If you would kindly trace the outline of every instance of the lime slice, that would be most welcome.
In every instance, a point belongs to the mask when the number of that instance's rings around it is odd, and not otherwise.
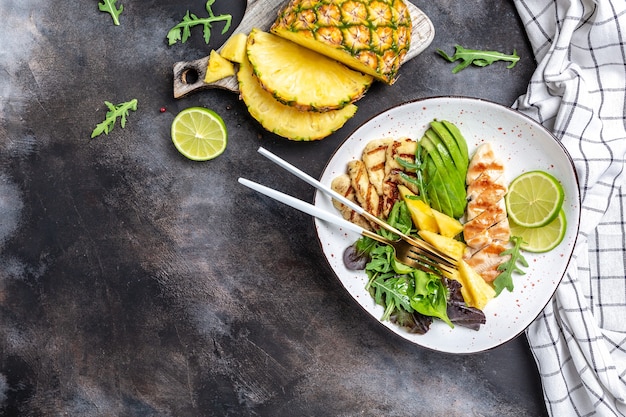
[[[565,236],[567,224],[566,217],[564,212],[561,208],[557,214],[556,218],[546,225],[541,227],[531,228],[520,226],[510,221],[511,236],[520,236],[523,240],[520,246],[521,249],[531,252],[540,253],[550,251],[559,245]]]
[[[564,192],[562,187],[558,180],[548,173],[541,171],[533,171],[522,174],[513,180],[505,197],[506,208],[510,219],[518,225],[526,227],[539,227],[544,226],[553,221],[558,215],[563,203],[564,197]]]
[[[202,107],[192,107],[182,110],[174,119],[171,126],[171,134],[172,140],[177,149],[185,156],[190,159],[198,161],[203,161],[212,159],[223,153],[227,144],[227,129],[221,117],[213,111]]]

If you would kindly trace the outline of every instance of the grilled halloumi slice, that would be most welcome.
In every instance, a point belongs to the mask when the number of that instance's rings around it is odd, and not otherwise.
[[[393,142],[393,138],[385,138],[383,139],[376,139],[368,142],[362,153],[362,160],[368,173],[370,182],[375,188],[380,197],[383,195],[383,182],[385,178],[385,172],[387,149],[389,145]]]
[[[358,201],[362,208],[376,217],[380,217],[380,197],[376,191],[375,187],[370,183],[365,164],[360,160],[353,160],[348,163],[348,174],[351,180],[351,184],[355,191],[357,201]]]
[[[411,178],[415,178],[416,174],[411,172],[403,171],[399,169],[392,169],[389,174],[385,177],[383,184],[382,207],[381,211],[385,218],[388,217],[394,204],[401,199],[401,197],[398,189],[398,185],[404,185],[415,194],[419,193],[417,186],[413,183],[404,178],[401,174],[403,173]]]
[[[343,174],[333,179],[331,183],[331,189],[342,195],[351,201],[358,203],[355,191],[351,184],[351,180],[348,174]],[[345,205],[334,199],[332,201],[334,207],[341,212],[343,218],[362,227],[367,230],[372,230],[372,228],[366,219]]]
[[[388,174],[394,169],[405,170],[397,161],[396,158],[400,158],[408,162],[413,163],[415,162],[415,155],[417,148],[417,142],[409,138],[404,138],[402,139],[394,140],[387,148],[385,169],[385,173]]]

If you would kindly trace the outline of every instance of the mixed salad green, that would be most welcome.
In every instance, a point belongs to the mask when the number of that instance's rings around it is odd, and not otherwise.
[[[406,328],[410,332],[422,334],[427,332],[434,318],[438,318],[453,328],[455,324],[477,330],[485,321],[485,316],[482,311],[466,305],[460,292],[460,285],[457,281],[444,278],[407,266],[396,261],[392,247],[378,242],[368,237],[363,237],[347,250],[348,254],[344,258],[352,259],[347,265],[354,265],[356,269],[363,267],[368,277],[367,288],[377,304],[385,307],[381,320],[388,320]],[[416,235],[411,216],[404,201],[397,201],[386,221],[403,233]],[[399,237],[390,232],[382,229],[377,232],[387,238],[394,240]],[[356,260],[361,260],[360,265]]]

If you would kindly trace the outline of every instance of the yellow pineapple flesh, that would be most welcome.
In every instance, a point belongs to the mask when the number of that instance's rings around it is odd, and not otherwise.
[[[237,33],[230,37],[221,49],[220,51],[220,55],[231,62],[240,63],[242,62],[246,55],[247,34],[243,33]]]
[[[210,52],[206,75],[205,76],[204,82],[208,84],[222,79],[231,76],[235,75],[235,70],[233,64],[228,60],[223,57],[218,53],[214,49]]]
[[[290,0],[271,27],[270,31],[284,38],[337,60],[358,71],[369,74],[386,83],[391,84],[395,81],[399,69],[410,46],[411,30],[411,18],[407,7],[403,0]]]
[[[247,46],[247,53],[255,75],[263,88],[272,94],[278,101],[303,111],[318,111],[323,112],[340,109],[362,97],[373,81],[373,77],[353,70],[335,60],[328,58],[285,39],[258,29],[253,29],[248,37]]]
[[[268,92],[262,88],[255,75],[247,57],[241,62],[237,76],[241,96],[249,112],[265,129],[278,135],[296,141],[310,141],[324,138],[343,126],[355,113],[358,108],[353,104],[347,105],[341,109],[324,112],[299,111],[295,108],[283,104],[278,101]]]

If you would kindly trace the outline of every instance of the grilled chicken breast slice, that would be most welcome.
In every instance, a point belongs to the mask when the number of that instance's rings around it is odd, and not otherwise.
[[[491,178],[495,179],[501,176],[504,171],[504,165],[496,156],[492,146],[490,143],[484,143],[477,148],[469,163],[466,178],[466,184],[472,184],[480,176],[485,173],[489,174]]]
[[[492,205],[502,201],[507,191],[507,187],[504,183],[504,175],[499,175],[495,178],[491,175],[494,173],[485,172],[479,176],[476,180],[468,184],[467,189],[467,196],[468,202],[466,212],[466,219],[470,220]]]
[[[499,255],[510,247],[508,241],[493,241],[493,242],[472,255],[473,256],[465,261],[487,282],[491,282],[496,279],[500,272],[497,268],[502,263],[510,259],[510,255],[503,256]]]
[[[477,250],[481,249],[485,245],[490,243],[490,241],[483,241],[484,236],[490,237],[489,230],[507,218],[506,210],[503,204],[498,203],[489,207],[464,225],[464,238],[467,246],[472,249]]]
[[[504,200],[507,189],[504,178],[504,165],[496,156],[491,145],[487,143],[478,147],[470,161],[466,178],[468,202],[465,215],[466,219],[463,232],[467,248],[464,258],[468,264],[488,282],[492,282],[499,275],[498,266],[509,258],[500,254],[509,248],[510,230]]]

